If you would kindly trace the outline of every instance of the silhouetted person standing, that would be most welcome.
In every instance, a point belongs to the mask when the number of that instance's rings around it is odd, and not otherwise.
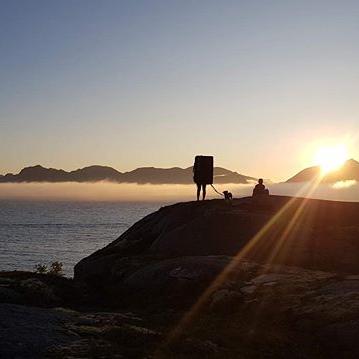
[[[201,189],[202,187],[202,200],[205,200],[206,194],[206,184],[201,184],[197,183],[196,186],[197,184],[197,201],[199,201]]]
[[[198,171],[198,162],[196,166],[196,161],[193,167],[194,179],[195,184],[196,182],[197,188],[197,201],[199,201],[200,197],[201,189],[202,187],[202,200],[205,200],[206,194],[206,184],[204,183],[200,183],[200,178],[197,177],[196,174]]]
[[[206,184],[213,184],[213,156],[195,156],[195,162],[193,168],[193,179],[197,186],[197,202],[200,198],[201,188],[202,190],[202,200],[205,200],[206,194]]]

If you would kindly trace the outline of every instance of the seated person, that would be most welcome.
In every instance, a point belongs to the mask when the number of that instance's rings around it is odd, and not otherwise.
[[[265,196],[269,195],[269,193],[268,189],[266,189],[263,183],[263,179],[260,178],[258,181],[258,183],[253,190],[253,197],[260,196]]]

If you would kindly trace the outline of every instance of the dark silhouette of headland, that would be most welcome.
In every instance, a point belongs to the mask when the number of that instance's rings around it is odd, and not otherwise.
[[[165,257],[200,256],[214,256],[218,255],[237,256],[248,244],[252,248],[244,251],[244,257],[259,262],[274,264],[293,265],[310,269],[349,273],[359,273],[359,241],[355,240],[355,233],[359,233],[359,203],[330,201],[279,196],[269,196],[270,206],[262,208],[250,197],[233,200],[230,206],[223,200],[212,200],[198,203],[194,202],[181,203],[162,208],[141,220],[108,246],[96,252],[79,263],[75,268],[75,277],[97,284],[96,278],[101,278],[101,283],[111,282],[112,262],[117,264],[119,258],[132,256],[160,255]]]
[[[139,221],[112,243],[79,262],[75,268],[75,280],[84,284],[93,294],[125,306],[132,305],[162,311],[166,308],[186,308],[183,317],[160,343],[165,356],[177,356],[171,346],[182,342],[189,335],[195,337],[200,333],[222,347],[217,349],[222,356],[214,354],[207,357],[244,357],[240,353],[255,353],[255,357],[280,357],[305,358],[318,357],[335,358],[349,352],[355,356],[359,354],[359,346],[356,339],[357,327],[353,322],[359,313],[359,241],[359,203],[339,202],[275,196],[268,196],[269,206],[262,207],[251,197],[234,200],[229,203],[223,200],[180,203],[162,208]],[[293,353],[292,348],[301,343],[301,351]],[[230,354],[222,353],[223,345]]]

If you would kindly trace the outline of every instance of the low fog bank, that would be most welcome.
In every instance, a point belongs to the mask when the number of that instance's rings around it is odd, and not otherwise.
[[[163,201],[167,202],[195,200],[196,185],[149,185],[127,184],[118,184],[106,182],[100,182],[98,183],[7,183],[0,184],[0,199],[23,200],[86,201],[119,201],[136,202],[140,201],[149,202]],[[281,183],[268,185],[271,194],[305,197],[345,201],[359,201],[359,183],[352,181],[346,181],[333,184],[320,184],[311,194],[308,183]],[[223,184],[221,185],[215,185],[218,191],[230,190],[236,198],[251,195],[252,191],[254,185]],[[207,193],[209,199],[221,197],[208,185]]]
[[[323,199],[339,201],[359,201],[359,183],[353,180],[346,181],[342,181],[332,184],[320,184],[315,188],[311,189],[311,185],[307,183],[285,183],[273,184],[269,187],[272,194],[305,197],[319,199]]]
[[[143,201],[146,202],[161,202],[190,201],[196,199],[196,185],[176,185],[172,184],[166,185],[154,185],[148,184],[144,185],[134,184],[120,184],[104,181],[95,183],[28,183],[0,183],[0,199],[15,200],[40,200],[63,201],[112,201],[135,202]],[[217,191],[229,190],[238,197],[246,196],[250,194],[254,184],[247,185],[229,184],[224,185],[216,185]],[[210,186],[207,186],[207,199],[222,198]]]
[[[68,183],[6,183],[0,184],[0,199],[33,200],[86,201],[132,201],[136,202],[141,201],[150,202],[166,200],[190,200],[193,196],[193,186],[185,185],[149,185],[127,184],[117,184],[109,182],[85,183]]]

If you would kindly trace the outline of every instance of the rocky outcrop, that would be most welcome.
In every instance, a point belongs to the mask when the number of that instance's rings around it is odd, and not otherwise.
[[[215,285],[202,286],[197,303],[185,311],[173,305],[172,299],[183,300],[182,290],[192,283],[191,292],[199,294],[196,286],[207,281],[221,269],[233,262],[233,258],[224,256],[185,257],[169,259],[163,262],[153,262],[152,272],[138,271],[127,277],[129,285],[137,290],[130,295],[130,301],[119,310],[113,311],[102,296],[100,307],[85,305],[72,310],[61,308],[37,308],[28,305],[24,299],[22,305],[9,304],[17,297],[6,297],[7,304],[0,304],[0,358],[40,358],[145,358],[251,358],[255,357],[278,358],[356,358],[359,354],[357,336],[359,312],[359,276],[311,270],[291,266],[261,265],[243,260],[237,262],[229,275],[221,278]],[[2,273],[2,284],[22,295],[23,281],[37,280],[46,283],[47,275],[24,274]],[[34,292],[44,293],[43,286],[33,285],[31,292],[35,299],[40,297]],[[142,298],[142,305],[133,313],[135,297]],[[160,304],[156,311],[150,305],[155,299]],[[56,287],[62,285],[58,280],[53,286],[53,291],[59,293]],[[65,301],[61,304],[66,306],[70,303]],[[115,296],[112,291],[107,296]]]
[[[171,287],[172,283],[186,282],[191,283],[199,289],[218,273],[224,269],[233,256],[239,255],[249,260],[264,264],[292,265],[306,268],[344,273],[357,273],[359,269],[359,216],[359,204],[272,196],[264,203],[253,202],[251,198],[243,198],[229,203],[219,200],[183,203],[165,207],[139,221],[111,244],[79,262],[75,267],[75,279],[84,282],[97,289],[107,287],[142,289],[150,286],[154,291],[157,286]]]
[[[69,321],[69,316],[59,311],[48,309],[12,304],[5,304],[0,302],[0,358],[29,358],[33,359],[43,357],[48,348],[64,345],[76,339],[75,333],[65,332],[64,327],[65,323]]]
[[[28,273],[2,273],[1,286],[12,290],[17,296],[0,297],[0,311],[0,357],[39,358],[43,354],[50,358],[118,357],[151,358],[162,358],[205,357],[212,358],[265,356],[271,358],[290,356],[294,358],[313,357],[354,357],[359,354],[356,338],[359,310],[359,276],[301,269],[297,267],[262,265],[242,260],[236,264],[234,272],[209,291],[202,285],[218,271],[233,261],[232,257],[191,257],[167,260],[167,265],[153,265],[154,273],[136,273],[128,278],[129,285],[137,289],[131,296],[131,302],[121,311],[112,312],[101,300],[102,311],[96,311],[94,305],[88,312],[88,306],[80,307],[81,311],[32,307],[43,293],[48,276]],[[183,300],[182,291],[191,283],[193,293],[198,293],[196,286],[201,285],[201,305],[196,307],[191,321],[186,322],[179,337],[171,338],[171,331],[186,314],[171,304],[171,291],[178,301]],[[128,312],[137,296],[148,302],[138,308],[138,314]],[[156,301],[163,296],[157,311],[147,304],[151,302],[151,294],[157,291]],[[31,294],[22,292],[22,288],[27,287],[30,282],[43,282],[31,286]],[[53,292],[59,293],[60,280],[53,283]],[[207,266],[215,263],[218,268],[212,273]],[[18,301],[21,296],[22,305],[13,305],[13,300]],[[46,306],[54,306],[57,302],[46,301]],[[61,305],[70,305],[69,301],[63,301]],[[302,350],[292,352],[299,345]]]
[[[71,279],[49,274],[44,275],[28,272],[15,271],[13,272],[0,272],[0,303],[8,303],[29,305],[45,307],[68,305],[76,305],[81,304],[84,300],[84,293],[81,287],[75,285]]]
[[[345,203],[272,196],[265,203],[246,198],[228,202],[216,200],[196,203],[182,203],[162,208],[139,221],[110,245],[82,260],[75,268],[75,280],[31,273],[14,272],[0,273],[0,304],[0,319],[0,357],[38,357],[43,354],[50,358],[213,358],[357,358],[359,354],[357,336],[359,325],[359,228],[359,203]],[[59,306],[67,307],[63,309],[48,308]]]

